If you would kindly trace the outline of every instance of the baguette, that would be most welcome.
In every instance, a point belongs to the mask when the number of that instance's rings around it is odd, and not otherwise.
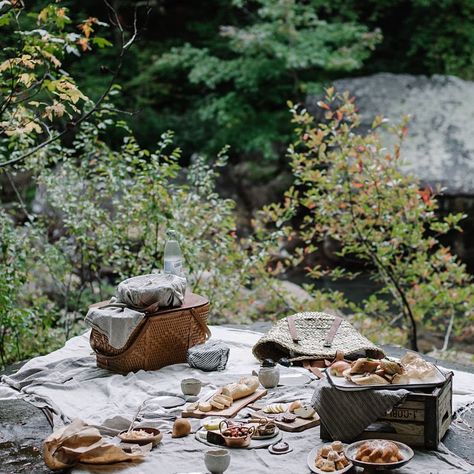
[[[215,408],[219,410],[223,410],[225,407],[225,406],[217,401],[214,398],[210,400],[210,405]]]
[[[222,394],[232,398],[234,400],[240,399],[250,395],[254,393],[257,389],[259,385],[258,377],[253,376],[241,378],[238,383],[232,383],[225,386],[222,390]]]
[[[232,402],[229,401],[229,397],[225,397],[221,395],[215,395],[213,398],[213,400],[225,406],[226,407],[230,407],[232,403]]]

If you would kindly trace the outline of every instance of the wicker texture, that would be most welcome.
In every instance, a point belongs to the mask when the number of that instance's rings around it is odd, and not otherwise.
[[[332,314],[313,312],[304,312],[294,315],[295,326],[300,339],[297,343],[293,341],[288,328],[288,323],[286,318],[279,321],[272,327],[268,333],[257,342],[253,348],[253,353],[257,359],[262,360],[269,358],[276,360],[286,357],[294,361],[330,359],[336,357],[336,351],[342,351],[345,357],[351,358],[363,355],[376,358],[384,357],[385,353],[358,332],[350,323],[343,319],[332,342],[331,347],[324,347],[323,344],[335,318]]]
[[[190,347],[205,342],[210,335],[207,325],[207,318],[209,310],[209,302],[204,298],[191,293],[186,295],[183,307],[161,310],[145,318],[140,326],[136,328],[123,348],[115,349],[108,342],[107,337],[92,328],[90,339],[90,344],[96,355],[98,366],[115,372],[124,374],[141,370],[156,370],[168,365],[186,362],[187,352]]]

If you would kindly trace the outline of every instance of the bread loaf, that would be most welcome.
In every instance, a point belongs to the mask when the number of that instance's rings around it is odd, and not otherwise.
[[[238,383],[232,383],[225,386],[222,390],[222,394],[230,397],[234,400],[240,399],[252,394],[256,391],[259,385],[258,378],[254,376],[250,376],[241,378]]]

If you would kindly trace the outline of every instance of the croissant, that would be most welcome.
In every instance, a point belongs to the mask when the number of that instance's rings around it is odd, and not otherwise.
[[[379,360],[372,360],[365,358],[360,358],[355,361],[351,364],[350,374],[358,374],[371,373],[376,371],[379,365]]]
[[[380,367],[385,373],[390,375],[399,374],[403,374],[404,370],[402,365],[400,363],[386,359],[382,359],[379,363],[380,363]]]
[[[374,384],[385,385],[391,383],[384,378],[374,373],[371,374],[362,375],[358,375],[351,377],[352,382],[353,382],[359,385],[376,385]]]

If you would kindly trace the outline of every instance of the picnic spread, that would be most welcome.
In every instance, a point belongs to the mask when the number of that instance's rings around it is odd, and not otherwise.
[[[45,463],[52,469],[70,467],[74,473],[98,472],[151,473],[243,472],[266,473],[277,469],[283,473],[360,472],[364,469],[397,469],[400,474],[424,472],[455,473],[473,471],[471,465],[448,450],[441,442],[455,411],[474,403],[474,377],[459,371],[448,371],[423,359],[421,355],[408,351],[397,361],[363,336],[344,318],[324,313],[309,312],[290,315],[279,320],[267,334],[231,328],[206,326],[209,304],[206,298],[189,292],[180,276],[159,274],[130,278],[118,286],[116,298],[92,306],[87,315],[91,330],[68,341],[63,348],[28,362],[16,374],[1,377],[0,399],[21,398],[43,409],[50,418],[54,431],[44,442]]]

